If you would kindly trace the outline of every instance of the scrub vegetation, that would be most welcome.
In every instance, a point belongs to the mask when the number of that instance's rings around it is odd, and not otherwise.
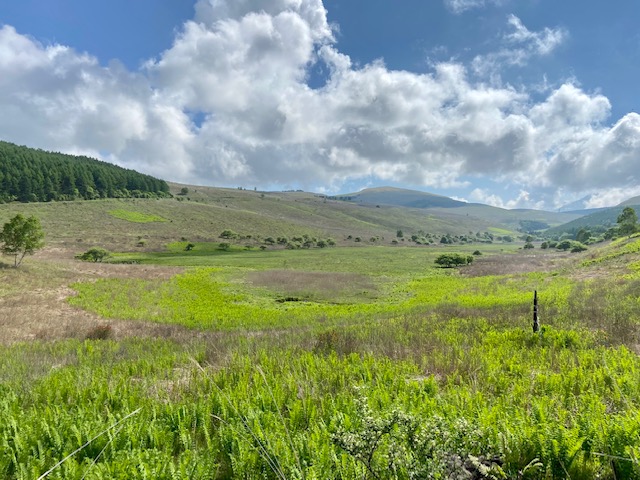
[[[333,248],[276,249],[278,236],[328,238],[331,232],[296,229],[248,234],[248,226],[228,224],[205,240],[172,238],[161,247],[132,249],[127,234],[102,262],[82,262],[51,248],[26,260],[22,269],[0,268],[0,311],[19,317],[22,311],[37,313],[37,327],[26,321],[5,330],[0,349],[0,478],[34,479],[48,472],[48,478],[81,479],[271,478],[276,479],[491,478],[553,479],[640,478],[640,301],[640,239],[633,235],[574,254],[553,249],[522,249],[522,242],[407,247],[389,244],[403,224],[383,241],[357,247],[340,238]],[[474,263],[442,269],[434,262],[443,254],[471,257]],[[533,334],[531,325],[533,290],[539,291],[541,331]],[[259,236],[276,240],[272,249],[247,248],[241,244]],[[170,221],[149,223],[150,232],[170,225],[172,217],[146,205],[141,213],[158,214]],[[46,234],[59,248],[62,229]],[[79,319],[60,332],[58,323],[68,321],[67,315]],[[245,239],[218,237],[227,229]],[[75,255],[87,250],[78,244]],[[220,250],[221,240],[232,245]]]

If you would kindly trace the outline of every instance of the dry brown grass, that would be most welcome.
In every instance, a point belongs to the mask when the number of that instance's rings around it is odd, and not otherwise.
[[[255,286],[264,287],[277,292],[286,298],[293,299],[298,298],[308,300],[330,301],[336,303],[357,299],[366,301],[375,298],[377,291],[377,287],[369,277],[365,275],[350,273],[322,272],[311,272],[291,270],[269,270],[253,272],[248,276],[248,280]]]
[[[74,259],[72,252],[59,248],[47,248],[32,258],[27,259],[19,269],[6,267],[0,269],[0,343],[6,344],[37,339],[50,340],[69,338],[85,338],[95,329],[105,324],[104,319],[92,313],[73,307],[65,300],[75,292],[68,286],[75,282],[111,277],[126,278],[168,278],[183,270],[179,268],[135,265],[117,265],[81,262]],[[113,338],[120,338],[128,336],[159,336],[168,337],[177,336],[182,329],[177,327],[161,326],[148,322],[138,322],[110,321]]]
[[[540,251],[533,253],[528,253],[520,252],[512,254],[493,255],[480,257],[476,257],[472,264],[460,269],[460,273],[466,276],[475,277],[491,275],[503,275],[533,272],[541,272],[558,270],[565,268],[571,264],[575,254],[554,251]]]

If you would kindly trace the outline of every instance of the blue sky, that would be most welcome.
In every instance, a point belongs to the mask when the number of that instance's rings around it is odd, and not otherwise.
[[[347,0],[150,0],[95,2],[76,0],[24,0],[0,5],[0,139],[51,150],[86,154],[168,179],[186,183],[266,189],[302,188],[331,194],[391,184],[509,208],[524,207],[552,209],[588,195],[586,207],[610,205],[640,193],[640,97],[636,92],[640,69],[640,4],[633,0],[615,2],[530,0]]]

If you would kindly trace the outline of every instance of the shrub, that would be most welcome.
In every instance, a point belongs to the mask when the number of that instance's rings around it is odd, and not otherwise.
[[[232,230],[227,230],[229,229],[225,230],[220,234],[220,238],[229,239],[234,239],[240,237],[238,236],[240,235]]]
[[[76,257],[77,258],[84,261],[98,262],[102,262],[104,258],[107,258],[110,254],[106,249],[98,247],[94,247],[81,254]]]
[[[93,340],[105,340],[113,338],[114,334],[112,326],[108,324],[104,324],[102,325],[98,325],[90,329],[85,336],[86,339]]]
[[[469,256],[455,253],[453,254],[443,254],[437,257],[434,263],[441,266],[445,268],[450,268],[470,264],[473,262],[473,256]]]

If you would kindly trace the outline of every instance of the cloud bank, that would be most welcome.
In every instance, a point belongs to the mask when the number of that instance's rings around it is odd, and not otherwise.
[[[482,81],[483,69],[494,70],[499,63],[522,64],[535,56],[548,55],[564,41],[568,32],[550,29],[531,31],[516,17],[508,17],[504,49],[467,65],[451,62],[438,64],[427,74],[390,70],[381,60],[358,68],[340,51],[321,0],[200,0],[196,5],[194,18],[183,26],[170,48],[151,59],[138,71],[129,71],[117,62],[104,66],[89,54],[60,45],[44,45],[5,24],[0,31],[0,139],[53,150],[89,154],[174,181],[199,184],[292,187],[337,191],[345,182],[372,179],[430,188],[467,188],[471,199],[485,198],[500,206],[553,206],[587,191],[605,202],[607,188],[629,193],[640,181],[640,115],[633,112],[613,122],[609,120],[611,106],[607,98],[595,92],[586,92],[574,83],[566,83],[549,92],[544,99],[535,101],[526,90]],[[474,178],[519,186],[518,198],[505,200],[470,185]],[[325,85],[314,90],[308,84],[312,69],[320,66],[329,72]],[[457,5],[477,3],[469,1],[448,2]]]

